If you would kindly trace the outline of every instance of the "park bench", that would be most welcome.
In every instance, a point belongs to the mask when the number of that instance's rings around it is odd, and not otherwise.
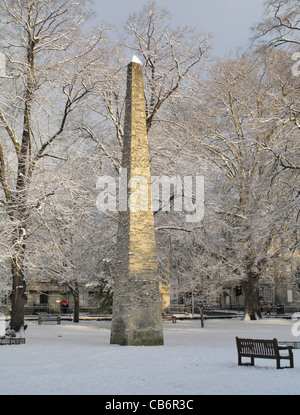
[[[236,341],[238,354],[238,365],[249,365],[254,366],[254,358],[275,359],[277,363],[277,369],[285,368],[287,367],[292,368],[294,367],[293,354],[292,350],[294,346],[279,346],[276,338],[270,340],[254,339],[248,339],[240,338],[236,337]],[[281,367],[280,363],[281,359],[289,360],[290,366]],[[242,363],[242,357],[248,357],[251,359],[250,363]],[[285,350],[288,351],[288,354],[283,355],[279,352]]]
[[[172,323],[176,323],[177,321],[177,319],[175,315],[169,314],[163,314],[162,317],[163,321],[172,321]]]
[[[0,345],[12,345],[21,344],[25,344],[26,339],[25,338],[15,337],[7,337],[3,336],[5,337],[0,337]]]
[[[59,315],[39,314],[38,317],[38,323],[40,326],[43,322],[48,321],[54,321],[58,323],[56,324],[61,324],[61,316]]]

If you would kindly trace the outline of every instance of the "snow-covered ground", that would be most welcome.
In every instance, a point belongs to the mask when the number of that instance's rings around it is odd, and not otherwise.
[[[35,322],[29,322],[25,345],[0,346],[0,395],[22,394],[29,395],[35,394],[74,395],[90,394],[107,395],[172,395],[235,394],[300,394],[300,349],[294,350],[295,369],[277,370],[275,360],[256,359],[254,367],[238,366],[235,336],[267,339],[276,337],[280,341],[300,341],[300,337],[293,337],[291,330],[294,323],[290,320],[267,319],[258,321],[242,321],[238,319],[206,320],[206,328],[201,328],[199,320],[171,322],[164,323],[164,333],[165,345],[154,347],[127,347],[109,344],[110,332],[110,322],[84,321],[79,323],[63,322],[60,326],[53,323],[46,323],[40,326]]]

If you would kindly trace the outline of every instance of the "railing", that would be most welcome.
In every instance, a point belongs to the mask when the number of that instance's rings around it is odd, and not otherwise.
[[[57,313],[57,309],[55,312],[54,309],[50,308],[48,304],[39,304],[41,305],[25,306],[25,315],[36,315],[40,313],[45,313],[50,314]]]
[[[293,306],[278,304],[272,304],[271,307],[270,314],[275,315],[292,314],[296,312],[300,312],[300,306]],[[210,307],[205,307],[205,314],[218,311],[220,312],[225,311],[233,311],[243,313],[245,310],[245,306],[237,304],[230,304],[223,307],[218,306]],[[192,314],[192,307],[182,304],[172,304],[164,310],[167,313],[183,313]],[[200,310],[199,306],[194,306],[194,314],[200,314]],[[265,315],[267,312],[266,305],[262,305],[261,310]]]
[[[54,314],[61,313],[59,312],[64,313],[60,308],[60,307],[55,308],[51,307],[47,304],[38,304],[30,306],[25,306],[25,315],[37,315],[41,313]],[[79,312],[82,313],[99,315],[101,313],[98,307],[94,307],[80,306],[79,308]],[[73,312],[73,307],[69,305],[68,311],[67,309],[66,314],[72,314]]]

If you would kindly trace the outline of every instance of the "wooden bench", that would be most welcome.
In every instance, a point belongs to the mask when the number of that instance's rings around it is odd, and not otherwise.
[[[172,323],[176,323],[177,321],[177,319],[175,315],[169,314],[163,314],[162,316],[162,320],[165,321],[172,321]]]
[[[38,317],[38,323],[40,326],[43,322],[48,321],[54,321],[58,323],[56,324],[61,324],[61,316],[59,315],[46,315],[40,314]]]
[[[253,339],[248,339],[240,338],[236,337],[236,341],[238,353],[238,365],[249,365],[254,366],[254,358],[275,359],[277,363],[277,369],[286,368],[294,368],[293,354],[292,350],[294,346],[279,346],[276,338],[271,340]],[[290,366],[281,367],[280,364],[281,359],[289,360]],[[242,363],[242,357],[248,357],[251,359],[250,363]],[[280,352],[284,350],[288,350],[288,355],[281,355]]]

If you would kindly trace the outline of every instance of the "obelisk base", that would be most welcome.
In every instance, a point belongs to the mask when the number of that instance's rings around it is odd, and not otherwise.
[[[154,290],[147,295],[150,301],[145,300],[143,305],[135,303],[133,298],[126,299],[123,304],[117,301],[114,305],[113,320],[110,343],[115,344],[133,346],[159,346],[164,344],[163,335],[163,331],[161,315],[160,300],[159,298],[153,298]]]
[[[115,330],[111,335],[111,339],[110,343],[115,344],[129,346],[159,346],[164,345],[164,342],[161,330],[159,329],[156,330],[151,328],[144,329],[137,329],[132,331],[126,335],[123,330]]]

